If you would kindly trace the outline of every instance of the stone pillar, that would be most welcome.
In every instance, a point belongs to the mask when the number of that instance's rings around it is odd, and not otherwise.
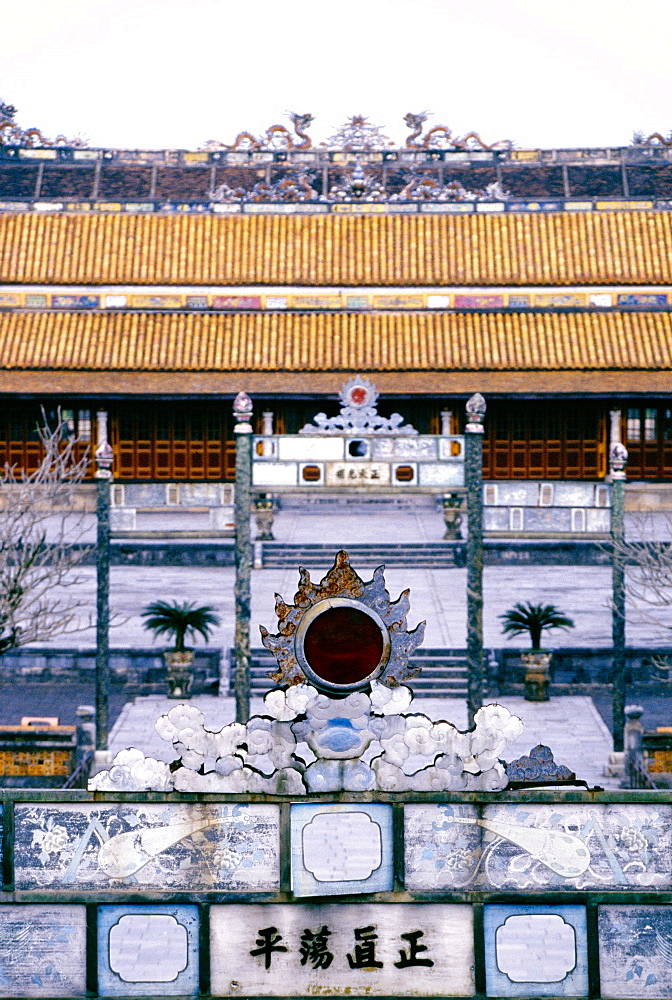
[[[467,577],[467,654],[468,676],[468,724],[473,727],[475,714],[482,705],[483,693],[483,593],[482,586],[483,564],[483,514],[482,477],[483,421],[486,410],[485,400],[480,393],[476,393],[466,403],[467,419],[465,441],[465,476],[467,492],[468,535],[466,549]]]
[[[234,402],[233,409],[236,424],[234,431],[236,438],[235,536],[235,638],[234,642],[236,722],[248,722],[250,710],[250,645],[251,559],[250,516],[252,477],[252,429],[251,421],[253,406],[250,397],[244,392],[239,392]]]
[[[274,433],[273,423],[274,419],[274,415],[272,411],[264,411],[262,414],[262,434],[266,437],[271,437]],[[262,442],[263,454],[266,456],[272,455],[273,451],[273,443],[269,441],[270,442]]]
[[[95,451],[97,499],[97,531],[96,564],[97,601],[96,640],[96,751],[107,751],[109,720],[109,587],[110,565],[110,493],[111,489],[113,453],[108,440],[107,413],[100,409],[97,414],[97,446]]]
[[[609,459],[611,486],[611,532],[612,560],[612,636],[613,656],[612,679],[612,723],[615,752],[623,749],[626,662],[625,657],[625,630],[626,624],[624,502],[624,489],[626,477],[627,450],[619,440],[613,441],[614,425],[614,416],[618,412],[618,421],[617,428],[620,434],[620,412],[615,410],[612,414],[612,441],[610,446]]]
[[[448,410],[442,410],[440,415],[441,417],[441,436],[445,436],[447,437],[451,435],[452,411]]]
[[[641,787],[641,782],[639,778],[639,772],[643,765],[643,736],[644,730],[640,720],[643,713],[643,707],[639,705],[630,705],[624,708],[624,715],[627,719],[621,732],[621,749],[625,750],[624,765],[624,777],[623,786],[629,788]]]

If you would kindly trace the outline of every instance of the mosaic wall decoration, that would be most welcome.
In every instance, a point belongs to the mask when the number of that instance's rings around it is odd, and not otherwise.
[[[101,996],[184,996],[197,994],[199,987],[198,960],[198,907],[190,905],[141,905],[135,906],[99,906],[98,913],[98,990]]]
[[[298,896],[362,893],[389,891],[393,886],[392,810],[390,805],[329,805],[295,804],[291,807],[291,856],[292,892]]]
[[[484,910],[484,922],[486,989],[487,995],[501,997],[586,996],[588,992],[586,913],[583,906],[505,905],[485,905]]]
[[[279,888],[279,811],[276,805],[152,804],[30,805],[17,804],[15,812],[15,882],[17,889],[103,889],[128,891],[132,887],[170,891],[224,890],[229,891],[259,891]]]
[[[500,308],[504,306],[504,295],[472,295],[456,294],[454,297],[454,308],[481,309]]]
[[[216,996],[303,996],[315,995],[390,996],[471,996],[474,990],[473,967],[473,919],[471,906],[455,904],[376,904],[360,903],[319,906],[268,904],[213,905],[210,912],[211,946],[211,991]]]
[[[517,891],[605,889],[669,889],[672,885],[672,808],[668,805],[554,805],[498,804],[485,807],[481,816],[473,805],[406,805],[405,810],[406,838],[406,884],[408,889],[501,889]]]
[[[606,905],[598,908],[598,923],[601,991],[602,997],[617,998],[672,998],[672,906]]]
[[[260,309],[262,305],[262,301],[260,296],[235,296],[217,295],[212,297],[212,307],[216,309],[237,309],[248,310]]]
[[[83,995],[86,991],[86,908],[82,905],[40,905],[2,904],[0,908],[0,997],[67,997]]]
[[[668,296],[664,293],[658,294],[650,294],[639,293],[635,294],[619,294],[617,297],[618,306],[658,307],[663,307],[667,305]]]
[[[76,309],[83,308],[87,309],[100,307],[100,296],[94,295],[53,295],[51,301],[52,308],[72,308]]]

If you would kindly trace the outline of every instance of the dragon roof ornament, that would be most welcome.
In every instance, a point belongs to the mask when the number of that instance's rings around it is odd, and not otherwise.
[[[80,137],[69,138],[62,134],[57,135],[54,140],[47,138],[36,126],[23,130],[15,120],[16,108],[12,105],[6,103],[0,99],[0,146],[10,146],[36,148],[47,147],[74,147],[81,148],[87,146],[87,142]]]
[[[328,417],[322,412],[315,415],[313,424],[306,424],[300,429],[299,434],[356,434],[365,436],[374,434],[415,435],[419,432],[411,425],[402,423],[404,419],[399,413],[393,413],[388,419],[378,414],[376,405],[379,395],[373,383],[365,377],[357,374],[344,383],[339,393],[339,399],[342,405],[340,415]]]

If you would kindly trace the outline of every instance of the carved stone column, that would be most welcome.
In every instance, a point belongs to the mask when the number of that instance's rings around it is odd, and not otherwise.
[[[235,534],[235,565],[236,569],[235,592],[235,678],[236,722],[247,722],[249,718],[250,684],[250,644],[251,558],[250,519],[252,464],[252,438],[253,430],[251,422],[253,407],[250,397],[241,391],[236,397],[233,408],[236,424],[234,431],[236,438]]]
[[[468,675],[468,725],[473,727],[475,714],[482,705],[483,693],[483,589],[482,585],[483,565],[483,516],[482,477],[483,421],[486,410],[485,400],[480,393],[476,393],[466,403],[467,419],[465,441],[465,475],[467,490],[468,533],[466,551],[467,573],[467,653]]]
[[[97,498],[97,534],[96,557],[97,608],[96,631],[96,751],[107,751],[109,720],[109,621],[110,531],[110,496],[112,477],[113,452],[108,440],[107,421],[107,412],[100,410],[97,414],[97,445],[95,453]]]

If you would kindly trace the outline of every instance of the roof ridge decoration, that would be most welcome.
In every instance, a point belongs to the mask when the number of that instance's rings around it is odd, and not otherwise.
[[[499,140],[491,144],[486,144],[477,132],[471,131],[460,137],[453,134],[450,128],[442,124],[433,127],[422,135],[423,126],[430,116],[429,112],[423,111],[418,113],[409,113],[404,116],[404,121],[412,133],[406,139],[405,147],[415,149],[451,149],[460,151],[475,150],[509,150],[514,148],[514,143],[510,140]]]
[[[340,414],[329,418],[322,411],[315,415],[313,424],[307,423],[300,429],[299,434],[323,434],[338,435],[342,434],[375,435],[417,435],[418,431],[412,425],[403,423],[404,418],[399,413],[393,413],[388,419],[378,414],[376,405],[379,395],[372,381],[357,374],[344,383],[339,393],[339,399],[342,404]]]
[[[240,131],[231,145],[218,140],[207,140],[203,148],[209,150],[227,150],[231,151],[244,150],[256,151],[265,150],[305,150],[312,147],[312,140],[306,131],[315,118],[309,113],[299,114],[295,112],[286,112],[293,126],[295,136],[302,140],[298,144],[291,132],[284,125],[276,124],[269,127],[261,137],[255,137],[250,131]]]
[[[89,144],[79,136],[69,138],[62,134],[58,134],[53,140],[44,136],[40,129],[33,127],[23,130],[15,120],[16,108],[0,99],[0,146],[10,146],[34,148],[49,147],[69,147],[84,148]]]

